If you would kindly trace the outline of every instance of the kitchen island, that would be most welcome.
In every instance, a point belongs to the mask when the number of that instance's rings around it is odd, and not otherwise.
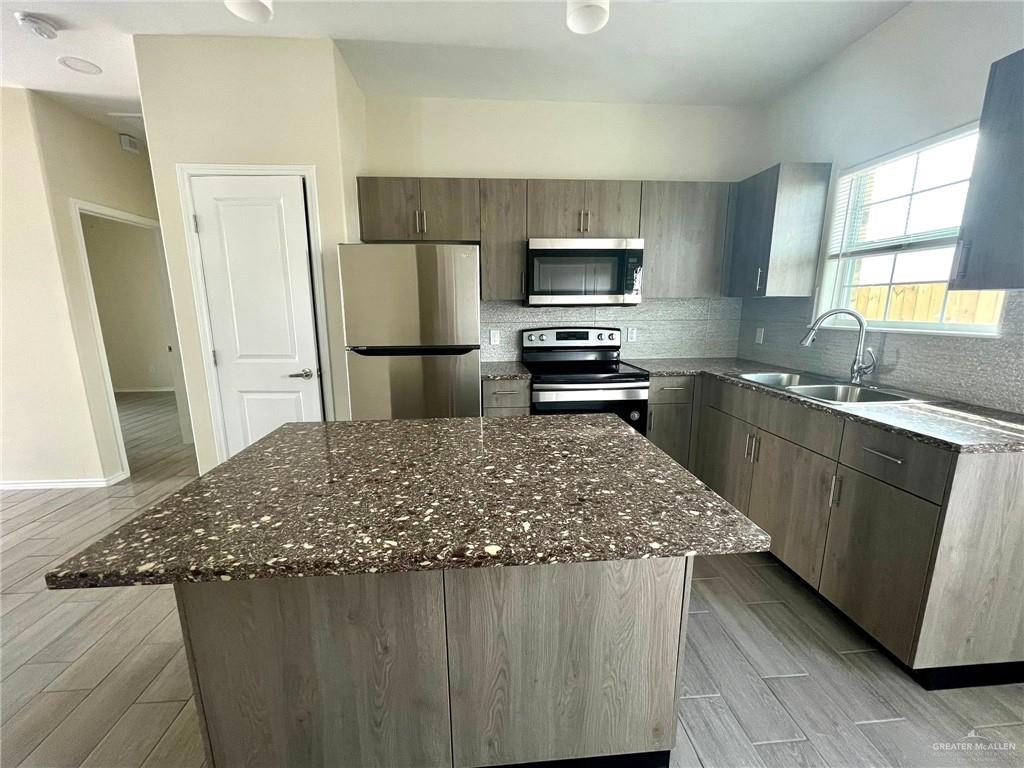
[[[655,763],[667,757],[675,738],[675,699],[693,556],[767,550],[769,536],[618,418],[607,414],[496,419],[455,419],[286,425],[105,537],[46,576],[51,589],[174,583],[209,764],[217,768],[240,765],[465,766],[504,765],[603,755],[644,755]]]

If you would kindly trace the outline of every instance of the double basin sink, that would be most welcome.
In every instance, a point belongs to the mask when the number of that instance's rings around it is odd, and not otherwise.
[[[739,378],[812,399],[833,404],[902,403],[922,402],[905,395],[871,387],[836,382],[825,378],[803,373],[791,373],[772,372],[741,374]]]

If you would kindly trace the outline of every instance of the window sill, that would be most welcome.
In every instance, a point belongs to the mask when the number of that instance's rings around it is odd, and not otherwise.
[[[952,330],[926,329],[896,328],[872,326],[869,322],[867,328],[867,333],[883,333],[902,334],[922,336],[932,336],[989,339],[998,339],[1004,335],[999,332],[966,331]],[[859,332],[858,326],[851,324],[831,324],[826,322],[821,329]],[[807,324],[808,330],[812,324]]]

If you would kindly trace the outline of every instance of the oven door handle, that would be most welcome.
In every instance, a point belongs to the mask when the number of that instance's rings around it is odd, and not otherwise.
[[[613,402],[618,401],[648,401],[648,389],[633,389],[616,389],[560,391],[533,391],[531,401],[535,403]]]
[[[544,384],[534,383],[532,387],[533,391],[574,391],[597,390],[610,390],[649,389],[649,382],[620,382],[618,383],[586,383],[564,384]]]

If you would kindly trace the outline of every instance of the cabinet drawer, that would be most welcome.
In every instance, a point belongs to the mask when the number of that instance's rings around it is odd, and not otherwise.
[[[530,382],[527,378],[520,380],[502,380],[496,381],[486,380],[482,381],[482,404],[484,408],[493,407],[529,407],[530,401]]]
[[[671,377],[667,376],[651,376],[650,383],[649,403],[688,403],[693,401],[694,376]]]
[[[952,455],[950,451],[867,425],[848,421],[845,428],[840,456],[841,463],[936,503],[941,503],[943,497]]]
[[[838,458],[843,430],[843,420],[837,415],[803,406],[799,403],[734,385],[713,378],[707,388],[707,403],[724,412],[762,428],[766,431],[833,459]]]
[[[485,407],[483,410],[483,416],[488,418],[495,417],[505,417],[526,416],[530,415],[530,409],[527,405],[523,407]]]

